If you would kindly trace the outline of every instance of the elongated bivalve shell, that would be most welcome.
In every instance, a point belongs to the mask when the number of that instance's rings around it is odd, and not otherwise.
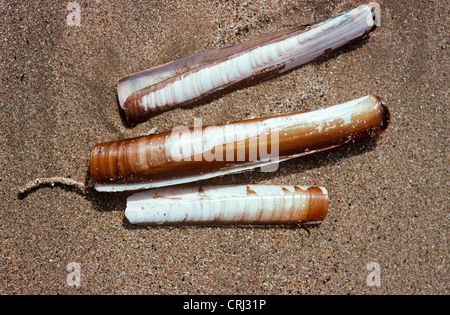
[[[128,198],[125,214],[130,223],[135,224],[320,224],[325,218],[328,211],[328,194],[326,188],[316,187],[286,186],[215,186],[211,187],[179,188],[165,188],[147,191],[135,194]]]
[[[90,172],[97,191],[115,191],[134,190],[159,187],[190,182],[243,171],[259,167],[266,172],[276,171],[279,162],[300,156],[336,147],[346,143],[380,134],[389,126],[389,111],[380,99],[374,96],[367,96],[347,103],[315,111],[303,113],[295,113],[236,122],[222,125],[188,128],[176,128],[171,132],[106,143],[97,144],[92,150]]]
[[[118,92],[119,102],[126,115],[128,123],[134,124],[146,121],[151,117],[173,108],[203,103],[233,90],[251,85],[304,64],[360,38],[367,36],[375,27],[375,18],[373,8],[369,5],[363,5],[344,14],[319,22],[290,29],[231,46],[210,51],[162,65],[121,79],[118,84]]]

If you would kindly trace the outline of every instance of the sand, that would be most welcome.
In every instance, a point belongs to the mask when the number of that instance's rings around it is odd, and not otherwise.
[[[165,113],[134,128],[127,127],[119,110],[115,85],[119,78],[169,61],[338,14],[366,1],[139,1],[77,1],[80,6],[80,23],[70,17],[66,1],[0,1],[0,48],[0,167],[0,294],[449,294],[448,253],[448,69],[448,31],[449,1],[380,1],[382,12],[381,25],[369,39],[268,81],[226,95],[207,104]],[[123,216],[128,193],[104,194],[91,191],[85,196],[75,189],[58,185],[42,187],[24,196],[17,196],[18,188],[36,177],[64,176],[87,183],[90,150],[96,143],[142,135],[156,127],[160,133],[178,126],[192,126],[194,117],[201,118],[204,125],[297,111],[318,109],[367,95],[379,95],[391,109],[391,127],[381,137],[283,163],[276,173],[251,172],[204,181],[201,185],[240,184],[320,185],[327,188],[330,195],[330,212],[323,224],[307,233],[301,229],[285,227],[183,227],[157,228],[131,226]],[[372,266],[379,266],[380,283],[371,281]],[[70,282],[79,271],[80,282]]]

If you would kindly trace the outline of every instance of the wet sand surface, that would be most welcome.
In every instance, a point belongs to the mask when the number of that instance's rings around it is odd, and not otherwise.
[[[339,14],[366,2],[345,0],[341,1],[84,1],[78,0],[80,7],[80,26],[67,24],[68,11],[66,1],[0,1],[0,124],[0,294],[391,294],[449,294],[448,233],[448,36],[449,1],[381,1],[381,25],[369,39],[280,76],[196,107],[168,112],[134,128],[127,127],[119,110],[116,88],[118,78],[173,60]],[[108,194],[90,191],[86,196],[71,188],[58,185],[41,187],[24,196],[17,196],[18,188],[37,177],[63,176],[88,183],[89,153],[96,143],[143,135],[156,127],[158,132],[168,131],[177,126],[193,126],[194,117],[201,118],[204,125],[299,111],[312,110],[344,102],[374,93],[385,101],[391,112],[391,127],[380,137],[283,163],[275,173],[250,172],[203,181],[201,185],[234,184],[319,185],[327,188],[330,196],[330,212],[323,224],[307,233],[303,229],[284,227],[134,227],[123,217],[128,193]],[[71,287],[67,281],[73,263],[78,264],[81,280],[79,287]],[[367,280],[374,264],[380,267],[380,287]]]

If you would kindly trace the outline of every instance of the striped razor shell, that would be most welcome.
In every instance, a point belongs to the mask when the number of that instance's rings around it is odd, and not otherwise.
[[[91,149],[90,174],[95,187],[99,191],[110,192],[136,190],[176,185],[249,170],[259,167],[265,172],[275,172],[280,162],[301,156],[337,147],[347,143],[379,135],[388,128],[390,117],[388,108],[378,97],[371,95],[345,103],[309,112],[298,112],[276,116],[260,118],[210,126],[176,128],[169,132],[122,140],[97,144]]]
[[[175,108],[197,105],[208,101],[237,89],[249,86],[297,67],[335,50],[345,45],[365,37],[376,28],[374,8],[370,5],[363,5],[341,15],[318,22],[271,34],[234,45],[209,51],[175,61],[125,77],[118,82],[118,95],[120,106],[124,110],[127,121],[131,124],[143,122],[156,115]]]
[[[131,224],[146,225],[197,224],[207,225],[274,224],[294,225],[299,224],[320,224],[328,214],[328,194],[326,189],[321,187],[285,186],[266,186],[250,185],[243,186],[186,187],[180,188],[170,187],[150,190],[134,194],[128,198],[125,216]]]

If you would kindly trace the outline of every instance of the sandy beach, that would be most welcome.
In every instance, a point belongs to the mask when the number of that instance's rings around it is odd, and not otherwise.
[[[355,0],[203,1],[127,1],[120,0],[31,1],[0,1],[0,124],[0,294],[445,294],[449,294],[448,213],[448,146],[448,20],[450,4],[447,0],[381,1],[381,24],[369,38],[274,78],[228,94],[202,105],[166,112],[132,128],[127,125],[117,99],[117,81],[122,77],[171,61],[336,15],[368,2]],[[128,193],[101,193],[91,190],[85,195],[70,186],[48,185],[19,196],[18,189],[34,178],[62,176],[89,184],[89,158],[92,147],[97,143],[140,136],[151,131],[166,132],[177,126],[193,127],[194,118],[201,118],[204,125],[317,109],[346,102],[372,93],[384,100],[391,112],[390,128],[379,137],[285,162],[274,173],[250,172],[206,180],[193,185],[316,185],[326,187],[330,198],[329,213],[323,224],[309,230],[283,226],[177,227],[135,227],[123,217]],[[74,285],[70,280],[72,271],[78,271],[80,281]],[[378,272],[380,283],[370,282],[372,272]]]

